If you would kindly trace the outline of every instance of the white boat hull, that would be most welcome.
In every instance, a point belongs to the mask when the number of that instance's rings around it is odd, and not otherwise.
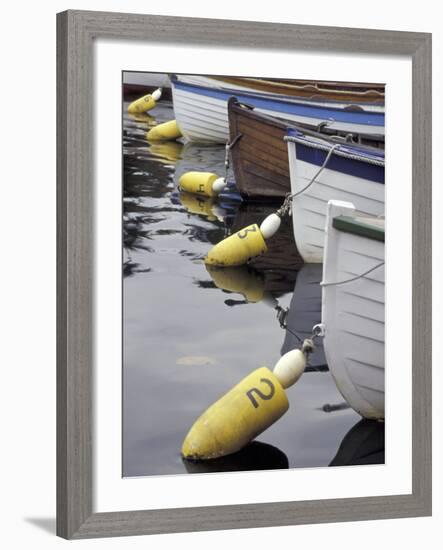
[[[365,418],[383,419],[385,411],[385,277],[384,264],[368,274],[354,281],[339,285],[322,286],[322,322],[324,326],[324,351],[330,371],[340,392],[353,409]],[[350,203],[346,206],[333,204],[329,209],[325,255],[323,270],[323,283],[339,282],[359,275],[384,262],[384,243],[364,237],[340,231],[332,227],[332,218],[341,214],[352,215],[354,209]]]
[[[229,128],[227,104],[229,97],[234,93],[240,100],[254,104],[254,100],[246,95],[243,98],[242,94],[248,94],[241,87],[226,95],[226,90],[221,88],[224,94],[223,98],[199,93],[195,78],[189,82],[195,87],[188,90],[176,85],[175,80],[171,81],[173,101],[174,114],[181,131],[186,139],[202,143],[227,143],[229,134]],[[255,105],[255,109],[259,112],[291,122],[296,122],[313,125],[318,125],[332,116],[306,116],[300,113],[281,112],[272,107],[272,99],[269,97],[268,106],[259,106]],[[384,125],[371,125],[349,122],[336,121],[329,120],[328,127],[337,131],[359,133],[363,134],[384,135]],[[298,105],[309,109],[313,105],[305,105],[306,102],[298,101]],[[206,81],[211,79],[207,79],[201,84],[209,85]],[[266,99],[265,93],[260,100]],[[325,106],[322,102],[316,106]],[[367,116],[371,116],[370,110]],[[330,109],[326,112],[330,114]]]
[[[330,199],[352,202],[358,211],[366,215],[379,216],[384,215],[385,207],[385,185],[356,176],[325,168],[310,187],[292,200],[292,219],[295,239],[298,250],[306,263],[318,263],[323,262],[324,238],[327,204]],[[291,188],[291,193],[297,193],[303,190],[319,170],[318,166],[297,158],[297,148],[295,143],[288,141],[288,148]]]

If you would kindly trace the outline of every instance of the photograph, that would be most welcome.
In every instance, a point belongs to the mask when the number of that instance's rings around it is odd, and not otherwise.
[[[292,78],[278,79],[258,76],[180,74],[122,71],[122,408],[122,477],[130,477],[385,464],[385,82],[351,82],[301,79],[295,70]]]

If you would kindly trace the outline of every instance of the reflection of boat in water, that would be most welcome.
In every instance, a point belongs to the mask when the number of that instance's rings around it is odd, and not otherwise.
[[[279,449],[269,444],[258,441],[253,441],[241,450],[233,454],[223,457],[215,459],[202,461],[194,461],[182,459],[188,473],[207,473],[258,470],[289,469],[288,457]]]
[[[384,220],[379,218],[357,217],[351,204],[331,201],[328,206],[326,238],[322,288],[322,322],[324,326],[324,348],[328,365],[338,388],[350,406],[365,418],[384,419],[385,377],[385,323]]]
[[[304,264],[298,272],[293,294],[288,311],[285,318],[286,334],[281,350],[282,355],[290,350],[300,346],[300,339],[311,338],[313,326],[321,322],[321,289],[320,284],[322,277],[322,264]],[[326,360],[324,354],[322,338],[318,338],[315,342],[315,351],[310,355],[309,364],[313,367],[320,367],[326,365]]]
[[[292,216],[295,242],[306,263],[321,262],[323,256],[325,217],[326,208],[328,200],[339,200],[352,202],[357,210],[365,215],[376,216],[384,215],[385,192],[384,181],[384,150],[348,144],[338,144],[326,138],[315,138],[294,129],[290,129],[287,136],[291,186],[292,193],[301,193],[292,199]],[[316,175],[330,154],[325,168]],[[309,183],[315,178],[314,184]]]
[[[268,115],[296,122],[315,125],[327,120],[331,129],[349,132],[379,134],[384,134],[384,100],[378,96],[376,102],[359,106],[359,98],[363,98],[365,94],[360,94],[349,103],[348,99],[341,101],[335,101],[325,97],[319,100],[298,97],[288,93],[288,85],[285,93],[281,87],[277,91],[269,81],[266,86],[271,87],[271,91],[254,88],[255,84],[249,79],[243,79],[243,85],[239,87],[238,82],[223,82],[223,78],[187,75],[174,75],[170,77],[171,82],[175,117],[186,139],[197,142],[224,143],[228,140],[228,122],[227,103],[230,97],[235,96],[240,102],[249,104]]]
[[[336,454],[329,466],[367,465],[374,464],[385,464],[385,423],[372,420],[362,419],[355,425],[351,429],[344,438]]]

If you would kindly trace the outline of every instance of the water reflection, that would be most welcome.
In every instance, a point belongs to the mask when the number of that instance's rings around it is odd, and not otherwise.
[[[225,151],[223,146],[203,147],[179,144],[153,144],[146,141],[146,132],[154,122],[151,118],[136,121],[125,114],[123,138],[123,273],[124,277],[123,298],[123,392],[123,476],[136,476],[186,473],[189,468],[178,456],[182,441],[193,422],[206,408],[251,371],[262,365],[272,366],[278,359],[288,335],[279,325],[288,310],[289,326],[304,335],[314,317],[301,321],[306,312],[292,294],[303,294],[306,290],[304,270],[294,242],[289,220],[284,223],[277,236],[269,241],[269,253],[253,260],[248,267],[220,272],[207,271],[202,260],[211,246],[233,232],[252,223],[259,223],[280,205],[244,204],[232,186],[215,200],[202,200],[179,193],[177,187],[178,177],[187,170],[212,171],[223,176]],[[343,409],[330,414],[321,409],[323,403],[340,403],[342,399],[330,375],[313,373],[308,371],[297,385],[289,390],[290,409],[279,422],[266,431],[266,444],[255,442],[240,455],[212,467],[217,471],[327,466],[336,452],[339,442],[359,418],[354,411]],[[151,112],[157,123],[173,119],[172,106],[162,102]]]
[[[331,461],[330,466],[365,465],[374,464],[385,464],[385,426],[384,422],[362,419],[346,434],[333,460]]]
[[[210,473],[258,470],[289,469],[289,460],[284,452],[272,445],[258,441],[253,441],[240,451],[225,457],[204,461],[194,461],[183,459],[183,462],[188,473]]]

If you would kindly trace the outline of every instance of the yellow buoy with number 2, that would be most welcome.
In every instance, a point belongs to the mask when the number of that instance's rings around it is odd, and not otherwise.
[[[275,366],[273,372],[266,367],[262,367],[252,372],[204,412],[197,420],[188,433],[183,443],[182,454],[185,459],[202,460],[216,458],[237,452],[281,417],[289,409],[289,404],[285,390],[296,382],[302,374],[306,366],[306,355],[302,350],[296,349],[289,352],[282,356]],[[313,346],[311,340],[305,340],[304,348],[312,350]]]

